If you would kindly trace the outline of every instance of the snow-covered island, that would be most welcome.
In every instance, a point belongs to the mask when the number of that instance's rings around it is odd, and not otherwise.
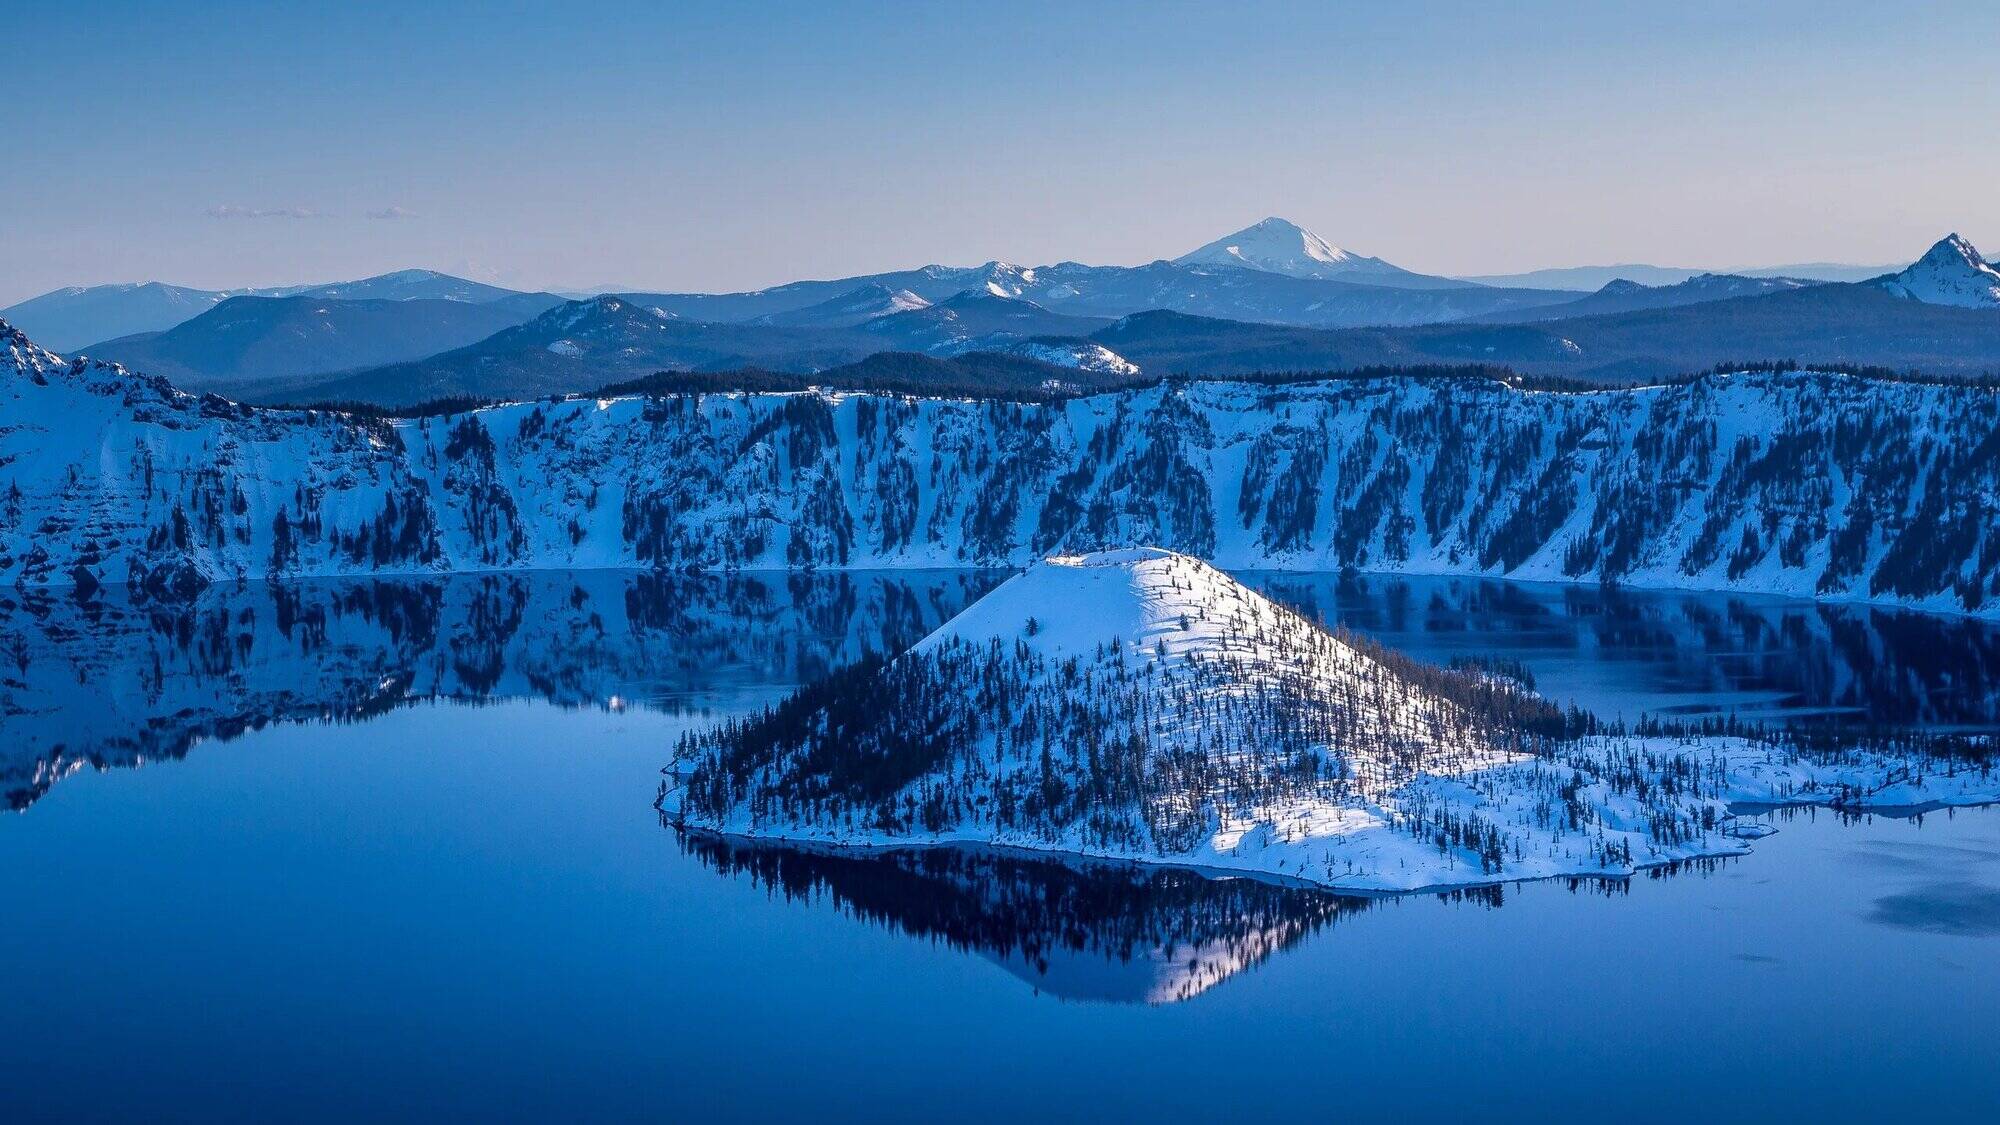
[[[1274,876],[1337,889],[1405,891],[1558,876],[1618,876],[1695,857],[1742,854],[1762,826],[1738,826],[1733,810],[1747,804],[1820,804],[1852,809],[1983,804],[2000,800],[2000,772],[1990,757],[1958,755],[1945,742],[1830,750],[1766,737],[1613,733],[1485,671],[1437,669],[1324,627],[1266,599],[1203,561],[1153,547],[1051,558],[1008,581],[893,661],[864,660],[763,713],[685,738],[660,794],[661,812],[685,830],[849,847],[977,844],[1164,863],[1214,872]]]

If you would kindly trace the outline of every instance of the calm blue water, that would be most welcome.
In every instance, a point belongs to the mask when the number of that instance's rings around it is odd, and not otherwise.
[[[21,811],[0,818],[2,1119],[969,1120],[1330,1118],[1532,1120],[1993,1120],[2000,1103],[2000,812],[1978,810],[1909,821],[1788,815],[1750,857],[1622,886],[1536,884],[1478,896],[1365,901],[1125,868],[1077,867],[961,853],[887,863],[687,846],[649,808],[665,750],[681,730],[766,701],[826,665],[927,630],[991,580],[975,576],[658,580],[599,574],[217,592],[191,611],[57,601],[0,606],[0,781]],[[1522,657],[1542,684],[1630,709],[1695,705],[1708,689],[1734,706],[1797,719],[1839,709],[1890,721],[1991,725],[1995,632],[1967,622],[1698,597],[1605,604],[1602,594],[1440,583],[1356,586],[1288,580],[1292,597],[1433,658],[1465,650]]]

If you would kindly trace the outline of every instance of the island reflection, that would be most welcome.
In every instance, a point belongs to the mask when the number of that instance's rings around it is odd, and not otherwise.
[[[829,905],[853,918],[985,957],[1038,990],[1062,999],[1155,1004],[1182,1002],[1264,962],[1345,915],[1365,911],[1379,900],[1243,878],[1210,878],[1195,872],[1151,865],[1036,857],[971,848],[931,848],[860,853],[810,850],[680,831],[683,849],[723,876],[747,878],[790,903]]]
[[[1317,887],[1236,875],[1213,875],[1170,866],[969,846],[854,849],[808,846],[685,830],[661,819],[685,852],[721,877],[745,879],[791,907],[832,909],[853,920],[983,957],[1043,994],[1070,1001],[1163,1005],[1192,999],[1355,916],[1409,902],[1475,909],[1500,909],[1527,889],[1613,898],[1629,894],[1637,881],[1714,875],[1742,857],[1699,857],[1649,868],[1630,878],[1579,876],[1395,894],[1342,894]]]

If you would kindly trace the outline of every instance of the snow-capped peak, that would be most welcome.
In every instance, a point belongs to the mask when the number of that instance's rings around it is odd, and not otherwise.
[[[20,391],[19,380],[42,388],[56,382],[99,399],[118,401],[118,411],[132,410],[144,403],[163,403],[180,407],[195,401],[195,397],[174,388],[165,378],[129,370],[121,364],[92,359],[82,355],[65,357],[43,348],[5,320],[0,318],[0,394]],[[14,459],[0,452],[0,465],[7,465]],[[56,416],[75,408],[73,404],[58,410]],[[10,416],[11,422],[24,416],[17,413]]]
[[[1986,261],[1972,244],[1956,232],[1938,242],[1910,267],[1879,282],[1889,292],[1929,304],[1971,308],[2000,308],[2000,271]]]
[[[1336,247],[1315,234],[1283,218],[1270,217],[1174,259],[1175,264],[1203,266],[1234,266],[1306,278],[1332,279],[1374,272],[1402,272],[1385,262]]]
[[[1266,599],[1203,562],[1158,547],[1143,546],[1048,558],[1009,580],[925,638],[912,650],[922,654],[955,640],[981,642],[997,637],[1012,643],[1017,637],[1044,654],[1084,655],[1113,640],[1135,648],[1163,644],[1175,656],[1188,648],[1207,649],[1219,645],[1226,617],[1220,610],[1241,606],[1259,615],[1277,612]]]
[[[12,374],[34,378],[39,378],[70,365],[66,359],[37,345],[25,334],[5,320],[0,318],[0,352]]]

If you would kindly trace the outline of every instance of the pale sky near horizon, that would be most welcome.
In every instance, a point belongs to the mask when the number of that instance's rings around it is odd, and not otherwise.
[[[1426,5],[768,4],[677,6],[515,4],[183,5],[1,1],[10,46],[0,74],[0,207],[8,253],[0,257],[0,306],[61,285],[152,279],[208,287],[327,281],[422,265],[520,287],[722,290],[944,262],[1141,262],[1178,253],[1270,214],[1287,216],[1339,245],[1426,272],[1468,274],[1615,262],[1715,268],[1810,261],[1907,262],[1948,230],[2000,244],[2000,4],[1430,4]]]

